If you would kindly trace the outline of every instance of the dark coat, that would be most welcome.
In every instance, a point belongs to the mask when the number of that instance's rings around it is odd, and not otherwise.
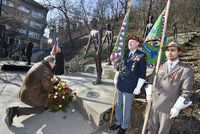
[[[34,46],[32,42],[29,42],[26,47],[26,53],[29,58],[32,54],[32,50]]]
[[[56,64],[54,68],[54,72],[56,75],[60,75],[64,74],[64,58],[62,52],[58,53],[56,55]]]
[[[146,54],[141,51],[137,50],[133,56],[129,57],[129,54],[125,55],[124,56],[124,63],[122,67],[122,71],[120,71],[120,72],[117,83],[117,89],[122,92],[131,93],[133,93],[134,89],[136,88],[137,84],[139,78],[144,79],[146,78]]]
[[[48,99],[48,90],[50,89],[51,79],[54,75],[54,74],[51,67],[48,62],[43,62],[43,61],[33,65],[29,71],[28,71],[26,76],[22,84],[20,93],[19,94],[21,101],[31,106],[36,107],[47,107]]]

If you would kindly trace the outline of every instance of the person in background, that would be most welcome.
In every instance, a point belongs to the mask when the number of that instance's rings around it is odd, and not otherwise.
[[[26,51],[27,61],[27,65],[31,65],[31,61],[32,53],[33,50],[32,50],[34,46],[32,42],[28,42],[28,43],[26,47]]]
[[[57,47],[56,59],[55,57],[56,60],[55,61],[56,63],[55,64],[54,71],[55,75],[60,75],[64,74],[64,57],[62,51],[62,45],[61,47]]]
[[[179,58],[183,50],[183,47],[182,47],[175,42],[174,41],[163,47],[162,48],[165,52],[165,53],[167,60],[164,64],[161,64],[158,73],[157,81],[155,85],[155,88],[156,89],[152,89],[153,78],[155,74],[154,72],[149,78],[148,83],[149,83],[147,88],[146,89],[147,99],[148,101],[152,101],[152,107],[150,113],[150,118],[149,123],[150,121],[149,130],[149,134],[170,134],[170,131],[174,118],[178,116],[180,111],[185,108],[189,106],[192,102],[190,100],[191,92],[193,87],[194,77],[193,70],[188,66],[181,62]],[[152,95],[152,90],[153,90],[153,94]]]
[[[55,67],[55,60],[53,56],[48,56],[44,58],[44,60],[35,64],[31,67],[22,83],[19,95],[20,100],[31,107],[22,107],[16,106],[7,108],[6,111],[7,114],[5,118],[5,123],[6,123],[8,127],[12,125],[13,121],[13,119],[17,114],[17,118],[19,116],[33,114],[37,114],[42,112],[47,109],[48,105],[48,91],[51,85],[51,79],[52,79],[54,75],[53,70],[54,65]]]
[[[174,37],[174,41],[177,41],[177,30],[176,21],[174,19],[172,23],[172,28]]]
[[[117,102],[115,107],[115,111],[116,123],[111,126],[109,130],[114,130],[120,128],[118,132],[118,134],[125,134],[126,130],[128,127],[130,123],[131,117],[131,110],[134,97],[134,96],[139,94],[141,89],[141,88],[145,82],[146,74],[146,55],[143,51],[138,50],[140,41],[138,37],[134,36],[132,36],[128,38],[128,47],[130,51],[129,53],[124,55],[123,62],[122,66],[119,67],[119,71],[115,74],[119,73],[118,77],[115,76],[114,83],[115,85],[116,83],[117,91]]]

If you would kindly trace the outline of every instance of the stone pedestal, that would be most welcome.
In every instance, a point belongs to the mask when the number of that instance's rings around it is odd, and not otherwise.
[[[93,85],[92,82],[96,77],[96,75],[91,73],[73,73],[63,76],[65,75],[60,76],[61,79],[67,82],[69,86],[77,95],[77,97],[73,103],[74,103],[74,105],[86,118],[92,124],[97,127],[101,124],[100,123],[103,119],[104,113],[110,109],[112,105],[115,89],[113,82],[111,79],[102,79],[102,84],[97,85]]]

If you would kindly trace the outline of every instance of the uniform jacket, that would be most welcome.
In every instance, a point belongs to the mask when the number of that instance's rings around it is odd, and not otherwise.
[[[173,71],[168,72],[168,67],[167,62],[160,66],[160,68],[158,72],[158,76],[153,95],[153,108],[164,113],[170,114],[170,109],[172,108],[179,96],[181,96],[185,98],[189,98],[189,95],[190,97],[193,86],[193,79],[194,75],[192,69],[181,62],[179,61],[176,66],[171,70]],[[153,74],[150,78],[150,84],[153,80]]]
[[[134,89],[136,88],[137,84],[139,78],[144,79],[146,78],[146,55],[142,51],[138,50],[137,49],[133,56],[129,57],[129,54],[124,55],[124,62],[122,66],[122,71],[120,71],[120,72],[117,83],[117,89],[122,92],[131,93],[133,93]]]
[[[53,76],[54,75],[51,67],[48,62],[42,62],[44,61],[37,63],[31,67],[32,68],[28,71],[26,76],[22,84],[21,89],[19,95],[21,101],[31,106],[36,107],[47,107],[48,99],[48,90],[50,89],[51,79]]]

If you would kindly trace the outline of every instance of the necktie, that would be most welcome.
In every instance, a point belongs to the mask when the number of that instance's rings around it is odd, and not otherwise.
[[[129,56],[130,59],[132,57],[132,53],[130,53]]]
[[[173,68],[173,64],[172,61],[169,65],[169,73]]]

